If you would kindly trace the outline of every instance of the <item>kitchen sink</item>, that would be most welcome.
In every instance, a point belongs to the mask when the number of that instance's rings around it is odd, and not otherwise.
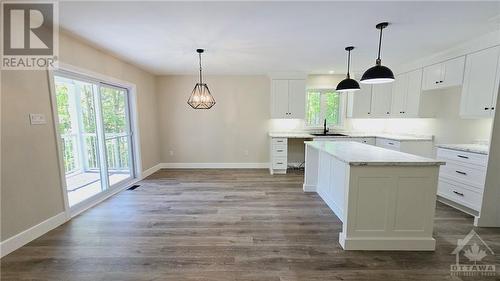
[[[314,133],[310,135],[317,136],[325,136],[329,137],[327,136],[338,137],[347,137],[348,135],[337,133],[325,133],[327,134],[319,133]]]

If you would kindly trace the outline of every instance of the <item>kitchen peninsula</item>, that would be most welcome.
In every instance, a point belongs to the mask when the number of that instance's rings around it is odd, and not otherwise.
[[[339,236],[339,241],[344,250],[435,250],[435,241],[432,236],[439,168],[445,162],[356,142],[330,141],[308,141],[306,145],[305,175],[303,188],[305,192],[317,192],[325,202],[343,223],[342,230]]]

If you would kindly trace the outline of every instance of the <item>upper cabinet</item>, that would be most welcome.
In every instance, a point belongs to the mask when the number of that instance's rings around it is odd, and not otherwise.
[[[449,87],[462,85],[464,69],[465,61],[465,55],[457,58],[449,60],[436,64],[428,66],[423,68],[423,81],[422,90],[431,90]]]
[[[360,84],[360,90],[355,92],[348,92],[347,109],[347,117],[352,118],[367,118],[371,117],[372,91],[372,86],[365,84]]]
[[[467,55],[465,69],[461,100],[460,115],[465,118],[474,118],[489,117],[493,116],[496,104],[498,94],[500,79],[499,66],[500,50],[500,46],[497,46]]]
[[[378,84],[372,85],[360,84],[361,90],[348,93],[347,117],[352,118],[369,118],[373,117],[384,118],[389,118],[391,110],[392,82],[385,84]]]
[[[395,77],[395,80],[392,93],[392,101],[391,116],[396,117],[409,118],[424,117],[423,110],[421,87],[422,81],[422,68],[409,72],[400,74]]]
[[[305,111],[306,79],[273,79],[271,82],[271,118],[305,119]]]
[[[372,94],[371,115],[374,117],[389,118],[391,113],[391,109],[392,91],[393,83],[385,83],[383,84],[376,84],[372,85]]]

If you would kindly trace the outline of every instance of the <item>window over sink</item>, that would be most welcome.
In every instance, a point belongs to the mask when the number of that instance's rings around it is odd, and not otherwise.
[[[342,126],[342,114],[343,103],[341,94],[336,92],[332,89],[308,89],[306,96],[306,125],[309,127],[322,127],[325,118],[329,127],[338,127]]]

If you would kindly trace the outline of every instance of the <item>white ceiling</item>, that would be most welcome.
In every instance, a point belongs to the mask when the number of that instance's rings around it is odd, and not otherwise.
[[[197,70],[196,48],[205,48],[204,69],[208,74],[262,74],[281,72],[327,73],[332,69],[337,73],[344,73],[346,60],[344,47],[348,45],[357,46],[353,53],[353,69],[363,69],[373,64],[376,57],[378,33],[374,25],[381,21],[388,21],[392,24],[384,30],[382,56],[382,63],[389,66],[406,62],[441,51],[459,43],[499,28],[500,2],[352,2],[60,2],[60,23],[63,29],[87,41],[155,74],[194,74]]]

